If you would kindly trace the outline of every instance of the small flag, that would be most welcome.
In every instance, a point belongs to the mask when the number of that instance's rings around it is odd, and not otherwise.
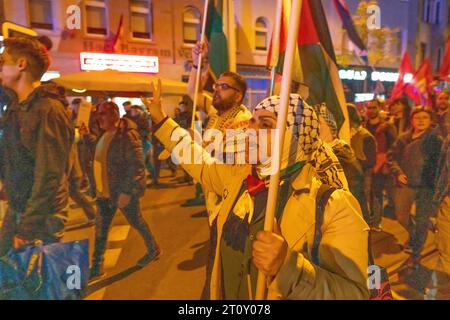
[[[104,48],[104,52],[109,53],[116,53],[119,41],[119,40],[123,34],[123,14],[121,14],[119,22],[119,25],[116,33],[110,33],[106,40],[105,41]]]

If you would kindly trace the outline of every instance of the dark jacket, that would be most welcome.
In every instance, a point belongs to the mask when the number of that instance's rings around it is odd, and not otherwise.
[[[15,93],[8,90],[9,99],[10,103],[2,120],[2,133],[0,147],[2,162],[2,172],[10,207],[20,215],[17,233],[20,237],[30,240],[47,238],[46,236],[61,231],[63,224],[62,218],[57,214],[66,208],[68,200],[68,181],[69,159],[70,152],[74,138],[74,131],[67,109],[68,104],[65,98],[63,89],[52,83],[48,83],[40,86],[33,91],[26,101],[19,103]]]
[[[136,124],[138,132],[142,141],[146,140],[151,131],[150,124],[150,120],[148,115],[144,112],[139,110],[136,116],[132,116],[127,114],[123,117],[130,120],[131,120]]]
[[[351,147],[360,163],[364,172],[371,171],[376,163],[376,156],[377,152],[376,141],[374,137],[366,128],[360,127],[355,135],[351,139]]]
[[[415,188],[419,187],[434,188],[436,174],[442,143],[442,139],[437,135],[433,129],[429,129],[426,133],[415,139],[412,138],[412,130],[400,136],[394,144],[388,154],[388,159],[391,170],[396,177],[402,174],[406,175],[408,179],[408,186]]]
[[[125,118],[120,120],[119,127],[111,141],[107,154],[107,170],[109,181],[109,188],[111,195],[111,200],[115,202],[120,194],[122,193],[137,197],[143,196],[146,188],[146,176],[144,159],[141,139],[135,123],[129,119]]]

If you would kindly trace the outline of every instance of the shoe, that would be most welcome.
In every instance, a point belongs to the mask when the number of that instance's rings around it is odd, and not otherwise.
[[[138,260],[137,265],[138,267],[142,268],[149,264],[151,262],[157,259],[158,259],[161,254],[161,251],[159,247],[155,247],[157,248],[151,253],[148,253]]]
[[[204,198],[193,198],[188,200],[182,204],[181,203],[181,207],[187,207],[196,206],[205,205],[205,201]]]

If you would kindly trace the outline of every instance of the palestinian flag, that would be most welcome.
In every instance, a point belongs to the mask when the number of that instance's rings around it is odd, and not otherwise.
[[[350,133],[345,96],[342,83],[339,76],[334,50],[325,14],[321,2],[316,0],[303,0],[302,4],[298,42],[298,57],[296,57],[293,80],[306,85],[309,89],[309,95],[307,102],[311,105],[325,103],[327,107],[334,117],[338,126],[340,133],[340,138],[350,141]],[[271,48],[269,52],[268,63],[269,68],[275,59],[273,55],[279,52],[279,57],[277,65],[277,72],[281,73],[284,61],[284,56],[286,49],[287,29],[290,12],[290,1],[283,1],[283,10],[279,39],[279,51],[275,48]],[[277,35],[273,34],[272,42]]]
[[[209,67],[207,73],[207,78],[204,89],[212,91],[212,84],[216,82],[218,78],[223,72],[230,71],[236,71],[236,61],[235,57],[236,53],[236,48],[234,15],[233,0],[209,0],[208,14],[206,28],[206,35],[209,45]]]

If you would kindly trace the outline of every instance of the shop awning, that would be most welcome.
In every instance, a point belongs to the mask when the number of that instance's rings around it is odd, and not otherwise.
[[[180,81],[162,78],[155,76],[123,72],[108,69],[101,71],[93,71],[81,72],[62,76],[52,81],[62,86],[68,90],[67,95],[74,96],[110,96],[137,97],[141,95],[149,96],[152,93],[151,86],[152,81],[155,85],[159,78],[162,82],[162,89],[163,95],[183,95],[187,94],[187,84]]]

